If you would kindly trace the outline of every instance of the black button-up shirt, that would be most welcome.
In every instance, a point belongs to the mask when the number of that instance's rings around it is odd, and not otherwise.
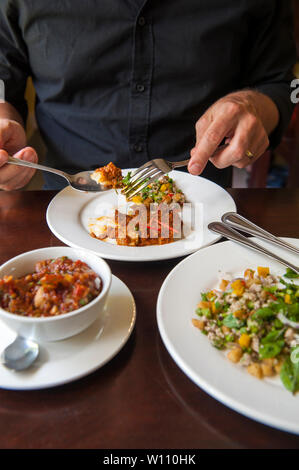
[[[289,0],[50,0],[0,0],[0,79],[4,80],[6,88],[6,100],[11,103],[25,116],[24,92],[27,76],[32,75],[37,95],[36,115],[39,127],[48,149],[47,164],[69,171],[94,168],[112,161],[122,168],[139,166],[149,159],[160,157],[177,160],[187,158],[195,142],[195,123],[210,105],[225,94],[246,87],[253,87],[274,99],[280,111],[280,124],[271,139],[276,144],[291,115],[290,87],[291,69],[295,60]],[[209,164],[203,175],[223,185],[229,184],[230,170],[218,170]],[[45,174],[49,187],[63,187],[63,179],[54,180],[52,175]]]

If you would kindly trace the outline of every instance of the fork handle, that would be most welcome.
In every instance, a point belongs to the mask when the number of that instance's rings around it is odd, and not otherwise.
[[[222,221],[226,224],[238,230],[265,240],[269,242],[287,249],[299,255],[299,249],[293,245],[277,237],[251,222],[244,217],[234,212],[227,212],[222,217]]]
[[[299,267],[296,266],[278,256],[259,245],[250,239],[244,236],[229,226],[221,222],[213,222],[208,225],[209,229],[225,237],[242,245],[252,249],[270,258],[275,260],[299,274]]]
[[[172,169],[178,168],[179,167],[188,166],[190,159],[186,159],[188,160],[185,160],[177,162],[167,162],[171,164]],[[212,158],[221,150],[222,150],[228,146],[230,144],[221,144],[223,145],[219,145],[217,149],[215,151],[211,156],[210,158]]]

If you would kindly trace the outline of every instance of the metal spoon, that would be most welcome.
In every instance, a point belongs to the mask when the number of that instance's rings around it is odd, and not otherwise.
[[[17,336],[15,340],[8,346],[4,349],[1,355],[1,360],[2,364],[8,368],[16,371],[20,371],[26,369],[33,364],[33,363],[37,358],[39,354],[39,345],[31,339],[22,337],[23,336]]]
[[[67,180],[68,184],[75,189],[81,191],[85,191],[100,192],[105,191],[112,188],[100,184],[89,177],[94,171],[83,171],[73,175],[67,173],[63,171],[42,165],[21,160],[10,156],[7,163],[31,168],[44,171],[50,172],[62,177]]]

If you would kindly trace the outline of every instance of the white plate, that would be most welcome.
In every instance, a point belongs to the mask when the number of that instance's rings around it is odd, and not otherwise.
[[[47,210],[47,224],[56,237],[69,246],[77,248],[85,248],[104,258],[125,261],[148,261],[175,258],[189,254],[220,239],[219,235],[208,230],[207,226],[209,222],[219,220],[225,212],[237,210],[235,204],[231,196],[222,188],[209,180],[178,171],[174,171],[169,173],[179,188],[185,193],[187,201],[197,208],[197,225],[201,227],[197,230],[192,230],[187,237],[169,244],[158,246],[135,247],[119,246],[95,239],[89,235],[88,226],[89,219],[103,215],[103,207],[116,206],[117,202],[116,192],[111,190],[100,193],[82,193],[67,187],[57,194],[50,203]],[[123,170],[124,175],[129,171],[133,170]]]
[[[16,372],[7,369],[4,365],[0,364],[0,388],[19,390],[28,390],[48,388],[64,384],[78,379],[91,373],[104,365],[116,355],[126,343],[131,334],[134,327],[136,316],[135,302],[129,289],[121,280],[112,275],[112,283],[104,314],[87,329],[81,333],[66,340],[44,343],[41,346],[40,356],[34,365],[26,371]],[[0,322],[0,350],[7,346],[15,337],[15,333],[10,330],[4,323]]]
[[[203,249],[185,259],[176,266],[164,281],[159,294],[157,306],[157,318],[159,330],[164,343],[168,351],[176,363],[190,379],[212,396],[229,407],[251,418],[268,425],[290,432],[299,433],[298,411],[299,407],[299,393],[295,397],[283,387],[279,378],[259,380],[250,375],[246,370],[239,365],[232,364],[226,357],[224,353],[213,347],[208,339],[196,328],[191,324],[191,318],[196,318],[195,311],[197,303],[201,300],[201,293],[217,286],[219,271],[240,274],[247,268],[255,269],[259,266],[269,266],[272,272],[279,275],[285,274],[285,268],[266,257],[231,242],[227,241]],[[298,265],[298,256],[265,242],[252,238],[260,244],[288,260]],[[299,247],[299,239],[290,239],[284,239]]]

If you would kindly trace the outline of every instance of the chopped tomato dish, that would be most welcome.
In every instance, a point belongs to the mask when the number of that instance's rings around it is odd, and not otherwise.
[[[92,301],[102,291],[102,280],[86,263],[79,260],[74,261],[66,257],[59,257],[59,258],[40,261],[35,265],[35,271],[22,277],[14,279],[12,275],[4,276],[0,281],[0,307],[12,313],[30,317],[47,317],[67,313],[78,309]]]

